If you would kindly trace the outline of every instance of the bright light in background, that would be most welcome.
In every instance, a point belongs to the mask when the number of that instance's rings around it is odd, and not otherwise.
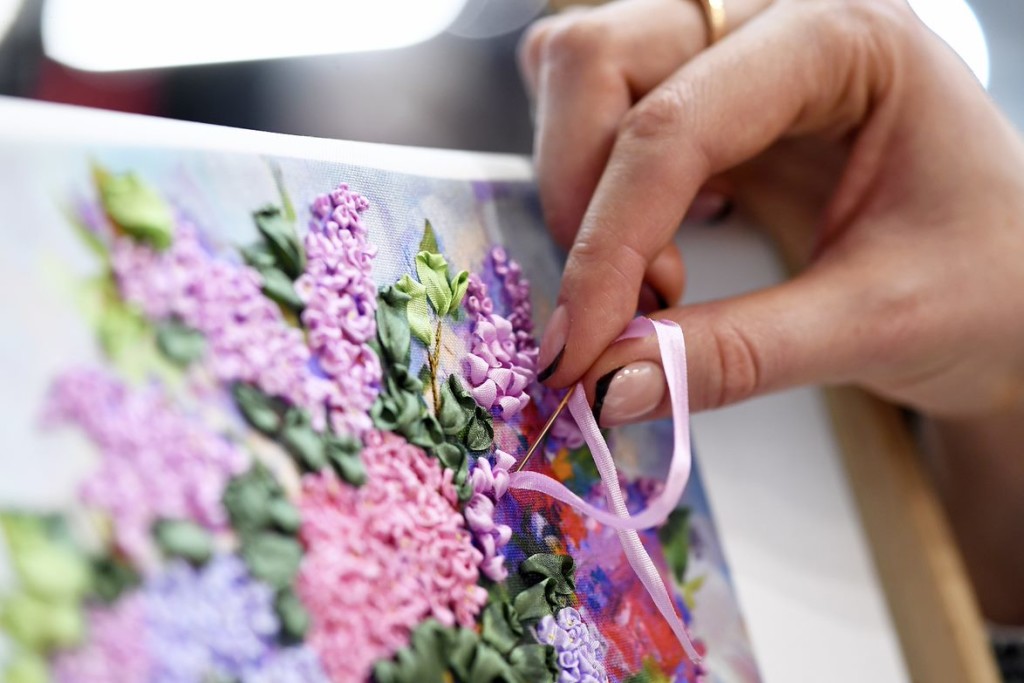
[[[959,54],[986,89],[989,85],[990,67],[988,47],[983,30],[974,12],[965,0],[910,0],[910,4],[923,22],[944,40]]]
[[[0,40],[1,42],[13,23],[17,15],[21,5],[21,0],[0,0]]]
[[[461,12],[466,0],[295,0],[281,1],[239,0],[46,0],[43,12],[43,41],[46,55],[78,70],[111,71],[341,53],[397,48],[421,42],[443,32]]]

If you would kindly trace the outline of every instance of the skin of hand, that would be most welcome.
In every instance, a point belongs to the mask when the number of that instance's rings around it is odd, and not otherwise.
[[[642,290],[654,290],[664,302],[681,300],[686,273],[673,236],[696,198],[727,193],[753,217],[787,216],[786,222],[768,220],[770,234],[800,257],[800,272],[781,285],[720,301],[668,308],[653,315],[678,321],[686,335],[692,409],[716,408],[767,392],[811,383],[854,384],[929,416],[936,441],[934,471],[987,616],[1002,622],[1024,622],[1024,458],[1020,458],[1024,434],[1024,142],[959,58],[899,0],[727,0],[727,36],[708,48],[702,9],[688,0],[623,0],[596,8],[574,10],[539,21],[524,38],[519,55],[524,78],[536,105],[536,166],[545,217],[557,241],[570,248],[560,294],[540,347],[541,378],[556,387],[582,380],[603,426],[668,415],[668,399],[653,337],[612,344],[635,313]]]

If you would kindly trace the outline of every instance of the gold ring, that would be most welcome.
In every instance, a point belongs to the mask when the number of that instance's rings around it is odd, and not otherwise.
[[[704,13],[709,35],[709,45],[716,43],[724,36],[726,28],[726,17],[724,4],[724,0],[699,0]]]

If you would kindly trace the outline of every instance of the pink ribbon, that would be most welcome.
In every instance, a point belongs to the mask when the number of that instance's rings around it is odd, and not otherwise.
[[[698,663],[700,659],[658,569],[643,546],[637,531],[660,525],[677,506],[685,488],[691,469],[688,393],[684,338],[680,327],[671,321],[635,318],[618,340],[656,334],[670,397],[673,417],[674,448],[664,488],[639,515],[631,516],[627,510],[612,455],[588,404],[583,386],[579,384],[569,403],[569,410],[576,421],[592,454],[604,485],[609,510],[598,508],[585,501],[556,480],[539,472],[527,471],[513,473],[510,478],[510,488],[536,491],[547,495],[616,530],[627,559],[691,661]]]

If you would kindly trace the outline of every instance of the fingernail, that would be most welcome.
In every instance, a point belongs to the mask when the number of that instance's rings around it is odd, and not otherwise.
[[[563,356],[568,330],[568,314],[564,305],[559,305],[551,316],[541,344],[538,360],[538,366],[543,368],[538,375],[538,380],[544,382],[556,371]]]
[[[609,427],[624,424],[641,418],[655,410],[663,400],[667,388],[664,373],[660,365],[651,361],[637,361],[608,373],[599,379],[595,388],[594,415],[600,426]]]

